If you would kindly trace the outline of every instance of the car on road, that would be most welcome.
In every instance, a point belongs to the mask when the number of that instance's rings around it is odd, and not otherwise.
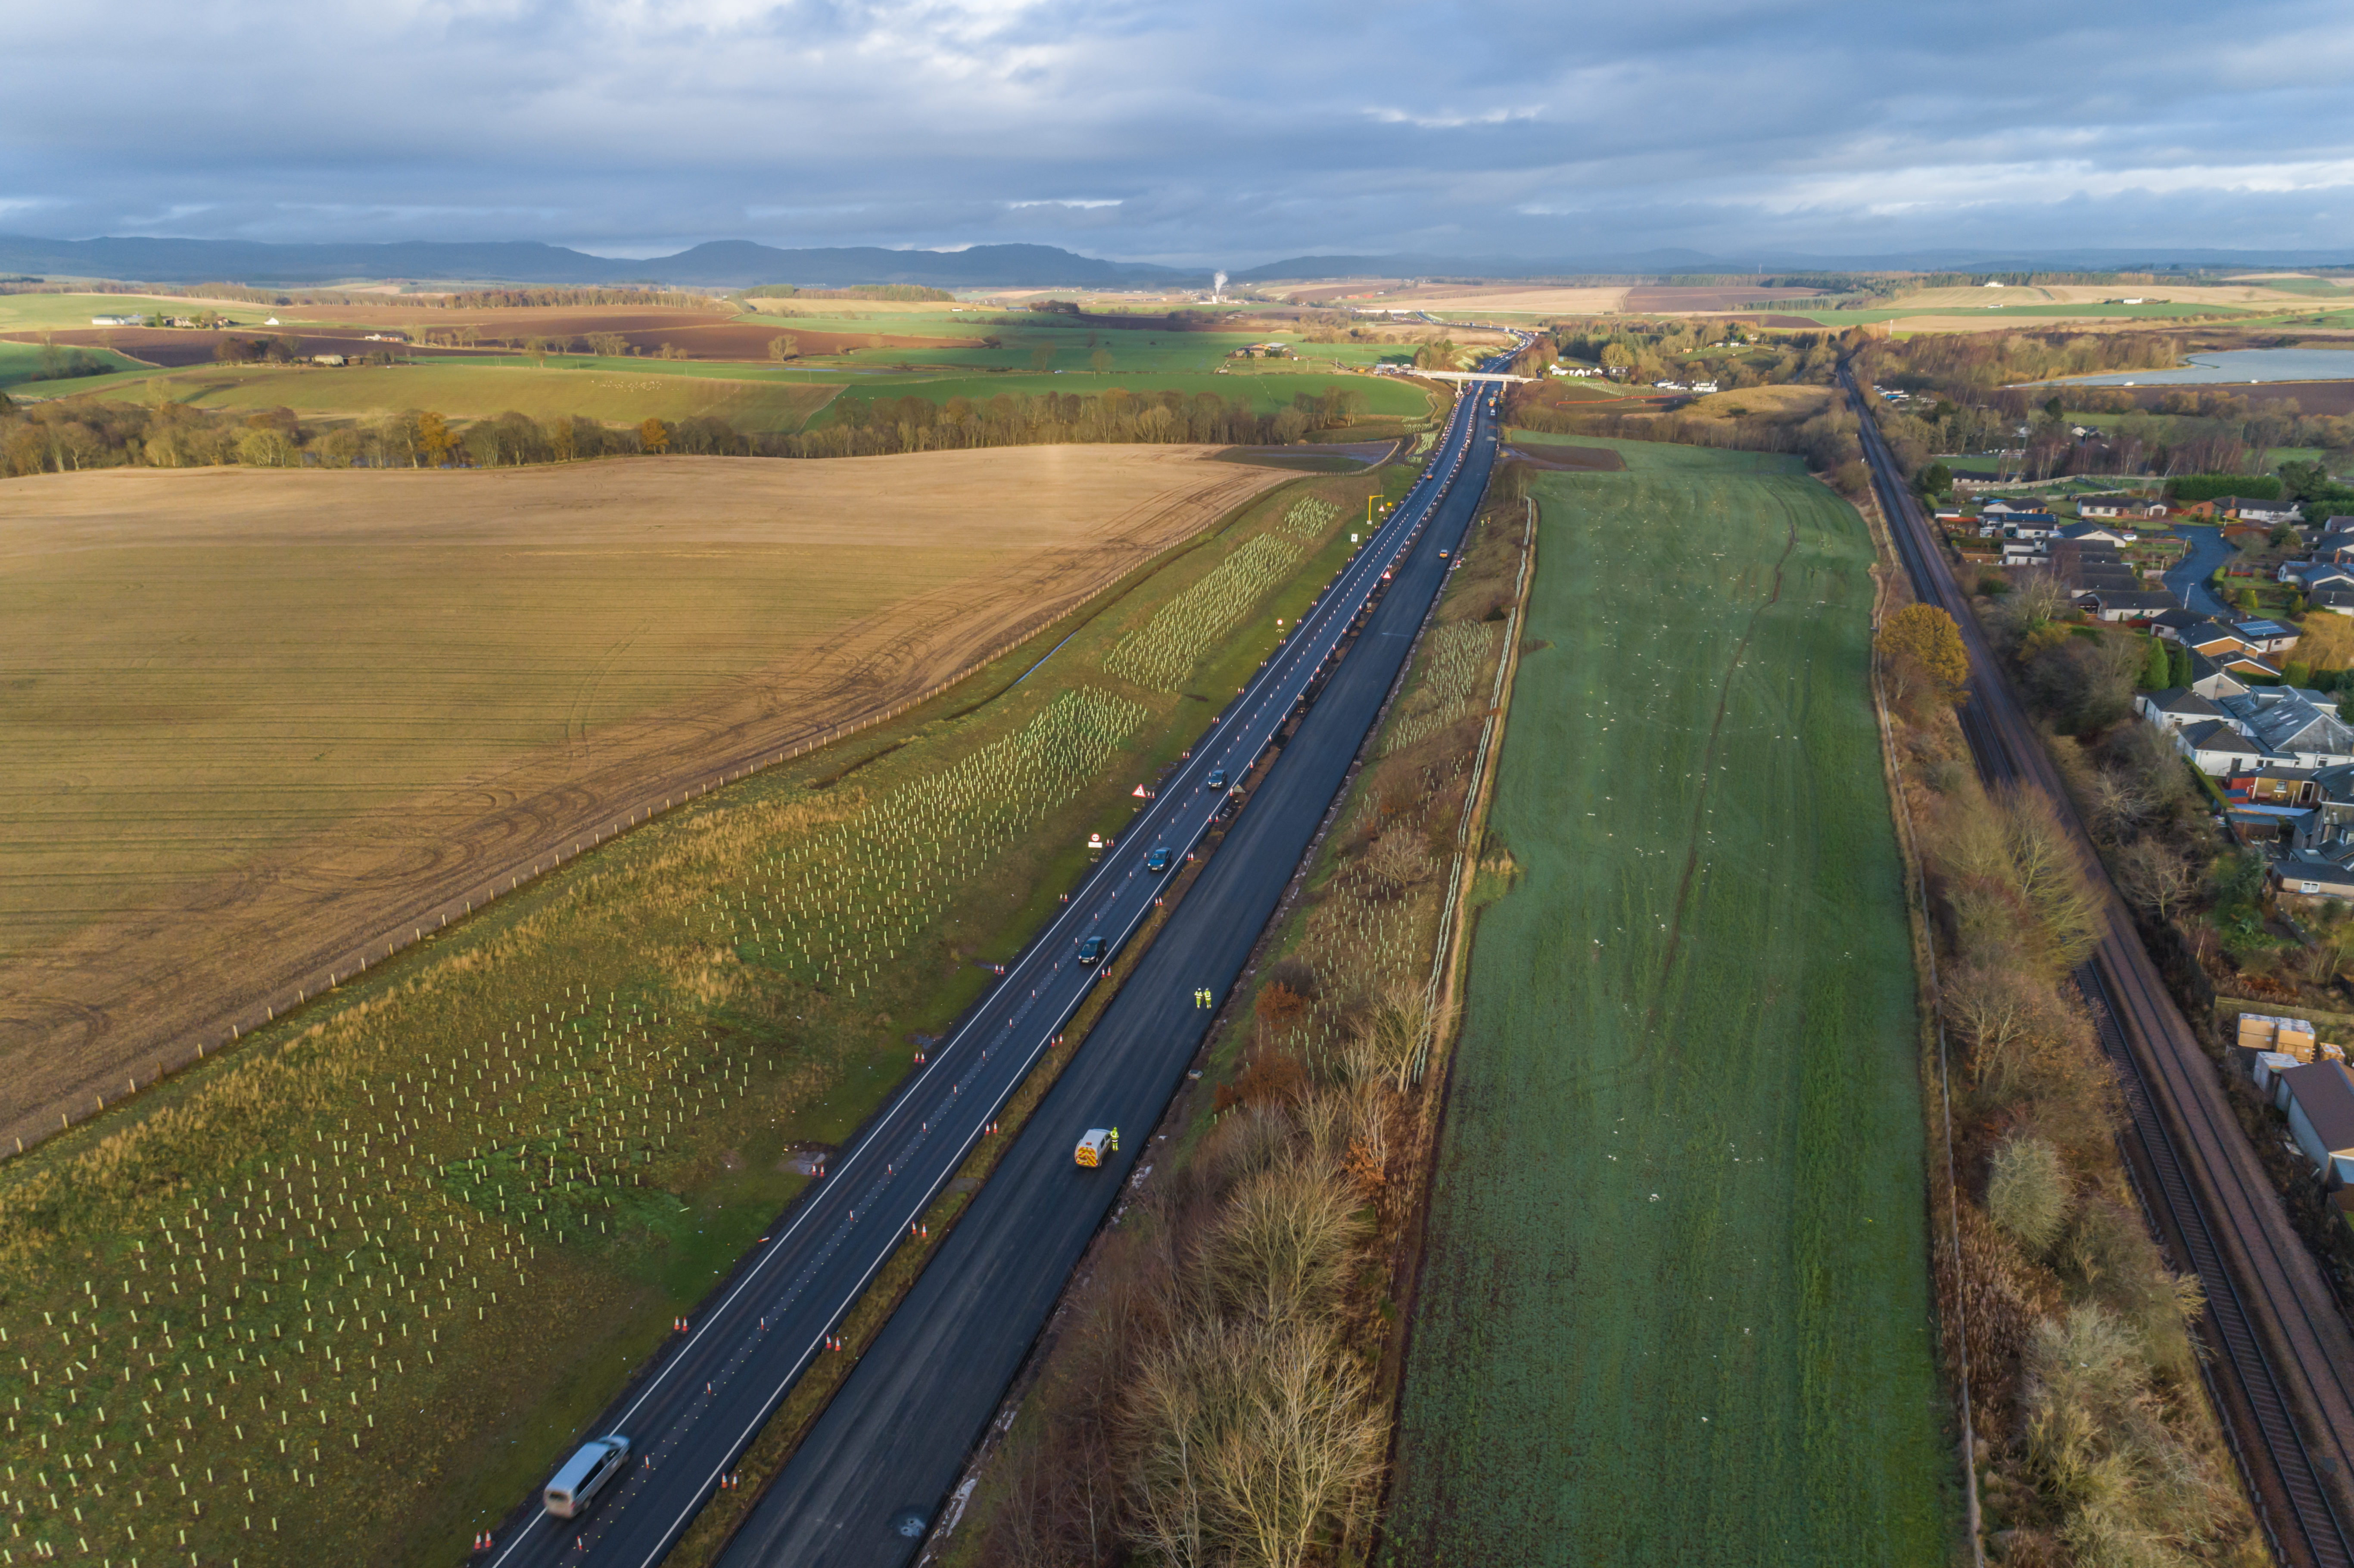
[[[1104,957],[1107,947],[1106,938],[1099,935],[1087,937],[1080,945],[1078,955],[1078,962],[1084,966],[1097,964]]]
[[[1111,1128],[1094,1128],[1087,1131],[1078,1142],[1075,1153],[1075,1162],[1078,1167],[1089,1169],[1100,1168],[1106,1156],[1113,1148]]]
[[[544,1489],[543,1500],[546,1512],[559,1518],[576,1518],[598,1491],[623,1469],[631,1446],[626,1436],[614,1434],[585,1443],[564,1465]]]
[[[1214,789],[1225,788],[1228,782],[1228,774],[1225,768],[1220,768],[1213,770],[1210,774],[1207,780],[1208,787]]]
[[[1164,873],[1172,863],[1172,853],[1167,846],[1161,846],[1154,849],[1147,857],[1145,868],[1149,873],[1157,874]]]

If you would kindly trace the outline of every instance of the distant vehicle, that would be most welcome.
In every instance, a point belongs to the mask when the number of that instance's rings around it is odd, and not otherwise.
[[[1156,874],[1164,873],[1172,863],[1172,852],[1165,846],[1155,848],[1148,856],[1144,868],[1150,873]]]
[[[576,1517],[599,1489],[622,1469],[631,1450],[630,1439],[616,1433],[584,1444],[563,1466],[544,1489],[544,1507],[548,1514],[566,1519]]]
[[[1101,1166],[1107,1153],[1110,1151],[1112,1133],[1108,1128],[1094,1128],[1087,1131],[1078,1142],[1075,1153],[1076,1165],[1082,1168],[1094,1169]]]
[[[1441,549],[1437,552],[1439,559],[1447,559],[1449,556],[1449,552],[1445,549]]]
[[[1208,777],[1207,785],[1214,789],[1226,787],[1228,780],[1228,772],[1223,767],[1213,770]]]
[[[1107,944],[1104,937],[1098,935],[1088,937],[1081,943],[1078,955],[1078,962],[1083,965],[1093,965],[1100,961],[1105,954]]]

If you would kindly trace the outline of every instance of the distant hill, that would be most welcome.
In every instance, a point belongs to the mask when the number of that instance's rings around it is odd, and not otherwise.
[[[1103,260],[1042,245],[981,245],[956,251],[902,250],[871,247],[783,249],[745,241],[710,241],[674,255],[643,260],[605,258],[537,242],[420,242],[318,245],[174,238],[110,238],[76,241],[0,235],[0,271],[174,283],[217,280],[261,284],[313,284],[357,280],[399,279],[573,284],[645,282],[716,288],[773,283],[821,286],[900,282],[946,288],[1005,286],[1163,287],[1209,282],[1208,275],[1145,264]]]

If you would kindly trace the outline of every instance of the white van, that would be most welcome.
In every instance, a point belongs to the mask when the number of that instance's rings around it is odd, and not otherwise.
[[[1113,1146],[1111,1128],[1097,1128],[1087,1131],[1077,1144],[1075,1154],[1076,1162],[1078,1167],[1093,1169],[1100,1167],[1106,1155]]]
[[[544,1489],[544,1505],[547,1513],[561,1518],[573,1518],[584,1509],[596,1493],[624,1467],[631,1446],[628,1437],[616,1434],[585,1443],[559,1470]]]

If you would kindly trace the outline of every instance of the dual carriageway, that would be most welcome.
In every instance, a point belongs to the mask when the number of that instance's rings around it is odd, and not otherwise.
[[[1426,621],[1484,490],[1498,435],[1484,397],[1459,398],[1431,465],[1093,868],[1050,924],[716,1291],[681,1335],[591,1429],[631,1437],[631,1467],[576,1520],[557,1520],[526,1501],[478,1559],[503,1568],[588,1564],[651,1568],[673,1547],[956,1171],[1126,943],[1152,913],[1165,879],[1144,867],[1154,848],[1189,856],[1232,807],[1213,771],[1241,779],[1279,746],[1220,844],[900,1305],[726,1550],[730,1568],[904,1563],[914,1556],[1085,1249],[1150,1151],[1144,1146],[1218,1014],[1193,1005],[1197,990],[1225,997],[1317,835]],[[1071,1154],[1079,1134],[1095,1126],[1134,1129],[1101,1170],[1079,1170]],[[1105,938],[1103,964],[1081,963],[1081,943]]]

